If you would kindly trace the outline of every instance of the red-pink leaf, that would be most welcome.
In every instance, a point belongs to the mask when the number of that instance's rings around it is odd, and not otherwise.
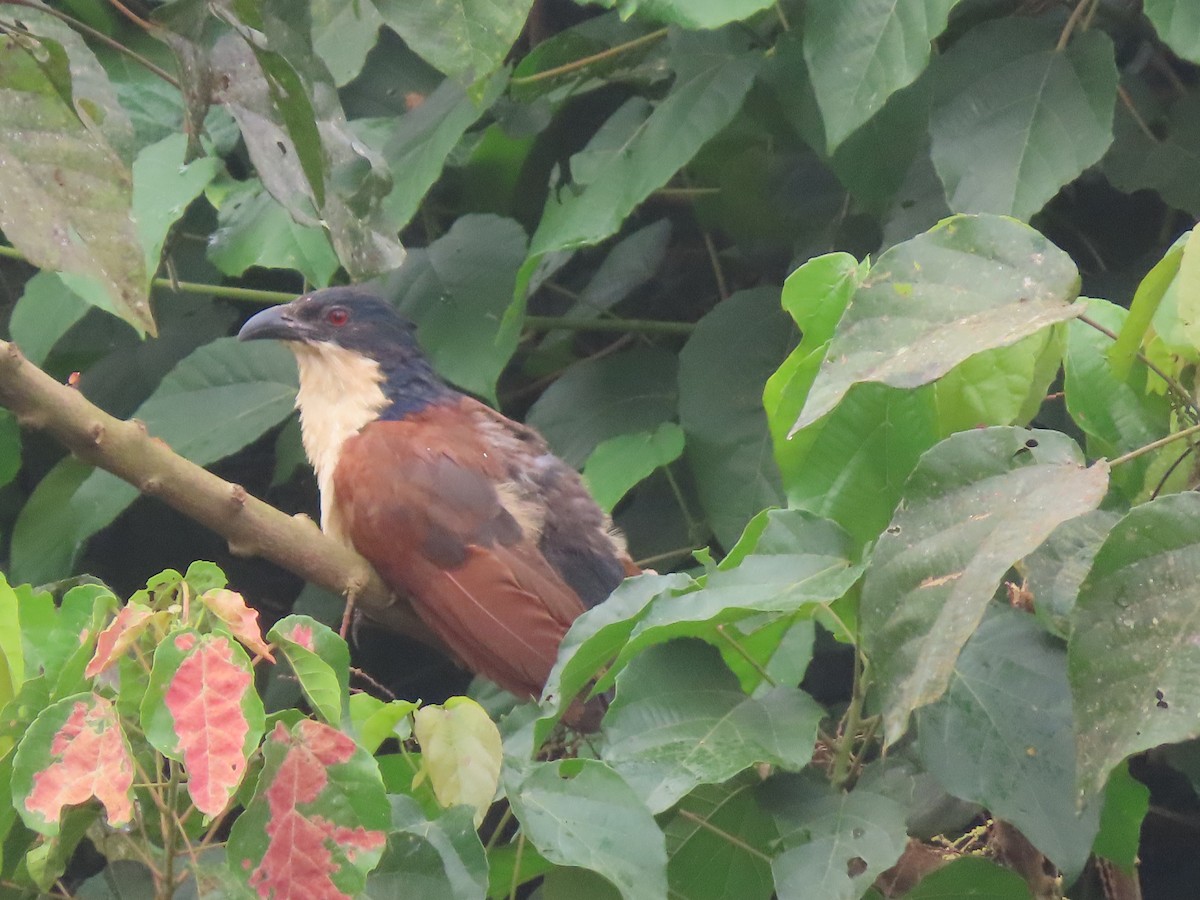
[[[109,701],[97,695],[74,700],[65,722],[54,734],[50,744],[50,758],[42,769],[32,774],[32,789],[25,799],[25,808],[50,823],[57,823],[64,807],[83,803],[95,796],[103,804],[109,824],[115,827],[128,823],[132,817],[131,790],[134,770],[132,758],[115,709]]]
[[[140,604],[130,603],[120,610],[112,623],[99,634],[94,655],[85,669],[85,677],[92,678],[100,674],[127,650],[147,628],[154,613],[149,608]]]
[[[379,854],[385,842],[384,831],[338,824],[303,807],[316,802],[328,785],[327,767],[349,762],[357,751],[352,739],[329,726],[310,720],[298,722],[293,734],[278,722],[267,743],[286,744],[286,753],[267,786],[259,785],[267,804],[266,831],[268,843],[260,862],[250,874],[249,883],[261,897],[284,898],[304,898],[308,900],[342,900],[350,896],[339,889],[332,878],[340,871],[333,850],[352,862],[362,853]]]
[[[255,654],[274,662],[270,647],[263,640],[258,621],[259,613],[246,605],[242,596],[238,593],[225,589],[215,589],[205,592],[200,599],[208,609],[226,624],[237,638]]]
[[[250,727],[243,709],[243,700],[252,683],[252,674],[233,659],[233,645],[224,637],[214,637],[198,642],[194,633],[183,632],[171,638],[180,650],[190,651],[178,667],[164,696],[164,702],[174,721],[174,728],[188,777],[188,790],[196,807],[208,817],[221,813],[241,781],[246,765],[244,746]]]

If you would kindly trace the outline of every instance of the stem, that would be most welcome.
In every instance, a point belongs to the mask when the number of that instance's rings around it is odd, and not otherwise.
[[[664,560],[687,555],[697,552],[699,548],[690,546],[686,546],[640,559],[635,561],[635,565],[643,569],[652,564]]]
[[[779,2],[775,2],[774,5],[774,9],[784,31],[790,31],[791,27],[785,12]]]
[[[530,75],[510,79],[510,84],[521,86],[535,83],[573,72],[591,65],[659,40],[668,34],[668,28],[662,28],[622,44],[617,45],[599,53]]]
[[[860,651],[855,647],[852,697],[843,722],[831,773],[831,783],[839,789],[846,787],[853,773],[854,747],[856,735],[863,722],[862,715],[866,691],[866,662]]]
[[[486,854],[490,854],[497,843],[505,827],[513,817],[511,805],[508,805],[488,840],[484,848]]]
[[[1079,23],[1091,2],[1091,0],[1078,0],[1077,4],[1072,11],[1061,33],[1056,46],[1056,52],[1063,52],[1068,44],[1071,35]]]
[[[168,770],[170,774],[170,780],[166,793],[165,801],[160,810],[164,857],[163,890],[159,895],[165,900],[170,900],[174,893],[175,869],[175,857],[179,833],[175,814],[179,788],[179,768],[175,760],[168,760]]]
[[[1179,466],[1195,451],[1195,447],[1189,446],[1168,468],[1156,485],[1150,496],[1151,501],[1156,499],[1165,486],[1167,481]]]
[[[517,841],[517,847],[514,860],[513,872],[510,885],[509,900],[516,900],[517,890],[520,885],[519,875],[520,875],[521,864],[525,842],[525,836],[523,831],[518,834]]]
[[[15,5],[34,9],[51,15],[116,51],[124,54],[178,90],[182,90],[180,82],[167,72],[149,60],[110,37],[83,22],[53,8],[28,0],[0,0],[0,5]]]
[[[1129,452],[1110,461],[1110,469],[1160,448],[1182,438],[1187,437],[1200,431],[1200,423],[1179,431]]]
[[[1172,392],[1183,402],[1196,418],[1200,418],[1200,407],[1184,387],[1152,361],[1140,350],[1136,350],[1135,355],[1149,369],[1161,378]],[[1119,335],[1086,315],[1079,315],[1077,320],[1094,329],[1115,341],[1119,340]]]

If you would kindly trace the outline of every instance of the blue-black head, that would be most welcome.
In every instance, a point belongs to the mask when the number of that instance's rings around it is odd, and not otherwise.
[[[351,286],[327,288],[304,295],[289,303],[267,309],[250,318],[239,331],[239,340],[273,339],[292,343],[299,356],[301,347],[335,349],[368,359],[378,364],[382,389],[394,406],[389,414],[398,415],[429,402],[447,398],[455,393],[438,376],[417,342],[414,325],[385,300],[366,289]],[[320,354],[318,358],[333,360],[340,354]]]

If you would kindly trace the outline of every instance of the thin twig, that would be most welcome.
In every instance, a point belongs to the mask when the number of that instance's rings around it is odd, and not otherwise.
[[[668,34],[668,29],[662,28],[622,44],[617,45],[606,50],[568,63],[527,76],[510,78],[510,84],[520,86],[539,82],[573,72],[661,39]]]
[[[122,53],[177,89],[182,90],[180,82],[167,72],[149,60],[100,31],[69,15],[46,5],[28,0],[0,0],[0,5],[14,5],[34,9],[51,15],[116,51]]]
[[[1168,468],[1164,474],[1160,479],[1151,493],[1150,500],[1156,499],[1165,486],[1167,481],[1178,467],[1186,460],[1188,456],[1195,452],[1195,446],[1189,446]]]
[[[727,300],[729,296],[728,288],[715,246],[710,233],[704,229],[703,239],[713,272],[719,296],[722,301]]]
[[[1156,144],[1161,142],[1160,138],[1153,131],[1143,118],[1137,109],[1128,91],[1124,86],[1118,85],[1117,88],[1118,96],[1122,103],[1127,109],[1143,134]]]
[[[1080,0],[1072,11],[1060,34],[1056,47],[1056,52],[1063,52],[1066,48],[1072,34],[1092,0]]]
[[[1188,436],[1200,432],[1200,424],[1196,424],[1138,448],[1120,456],[1110,461],[1109,466],[1113,468]]]

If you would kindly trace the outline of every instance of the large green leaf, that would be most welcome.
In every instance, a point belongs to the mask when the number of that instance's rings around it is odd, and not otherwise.
[[[1104,496],[1108,482],[1106,465],[1084,468],[1077,444],[1057,432],[998,427],[952,435],[924,455],[905,487],[903,503],[877,545],[864,582],[860,611],[863,644],[882,705],[886,740],[893,743],[905,732],[910,712],[937,700],[947,690],[960,652],[981,621],[988,604],[1009,567],[1040,545],[1057,524],[1095,508]]]
[[[1067,639],[1070,631],[1069,619],[1077,599],[1080,587],[1091,567],[1095,555],[1112,528],[1121,517],[1119,513],[1105,509],[1097,509],[1067,521],[1058,526],[1042,544],[1024,560],[1019,569],[1025,580],[1023,587],[1033,596],[1034,611],[1045,628],[1060,638]]]
[[[831,786],[825,778],[810,770],[801,775],[773,778],[759,790],[760,802],[774,816],[784,850],[773,858],[772,865],[778,900],[855,900],[865,893],[877,876],[894,864],[904,850],[907,840],[904,809],[895,801],[865,789],[844,792]]]
[[[950,208],[957,212],[987,212],[1029,219],[1064,186],[1101,158],[1112,141],[1113,110],[1117,97],[1117,76],[1112,40],[1099,28],[1080,33],[1061,51],[1055,48],[1061,29],[1058,23],[1009,16],[975,26],[940,58],[933,72],[935,93],[930,121],[933,162],[944,184]]]
[[[952,795],[985,806],[993,815],[1013,824],[1064,873],[1067,883],[1075,879],[1086,861],[1099,825],[1099,798],[1093,797],[1081,812],[1075,784],[1075,753],[1070,690],[1067,682],[1065,646],[1041,630],[1033,616],[1003,608],[982,623],[960,654],[945,697],[918,712],[919,749],[924,765]],[[972,751],[961,752],[969,742]]]
[[[55,272],[43,271],[37,273],[25,283],[23,292],[12,311],[9,326],[11,338],[34,365],[42,365],[60,338],[85,315],[89,308],[87,301],[70,289]]]
[[[534,764],[521,773],[509,773],[505,779],[506,795],[527,839],[548,859],[560,865],[584,867],[602,875],[616,886],[625,900],[659,900],[667,894],[665,837],[639,797],[617,773],[599,761],[578,759]]]
[[[767,763],[797,772],[811,760],[818,725],[825,711],[805,693],[791,686],[778,686],[753,698],[747,697],[714,648],[695,641],[680,641],[652,648],[633,659],[617,678],[617,695],[605,719],[606,746],[602,755],[655,813],[665,811],[698,785],[723,782],[756,763]]]
[[[393,794],[388,797],[393,811],[387,846],[379,865],[369,877],[363,897],[369,900],[387,900],[401,896],[439,898],[446,900],[483,900],[488,882],[488,862],[474,825],[470,809],[452,808],[434,819],[427,818],[416,801],[410,797]]]
[[[0,228],[26,259],[40,267],[66,272],[104,286],[105,304],[140,331],[154,333],[144,255],[131,217],[132,175],[128,165],[95,122],[106,119],[107,108],[82,95],[75,99],[67,53],[57,40],[0,38]],[[73,104],[77,98],[81,109],[92,109],[86,121],[81,119]]]
[[[250,179],[220,192],[210,190],[208,197],[218,208],[218,224],[210,239],[207,249],[208,258],[220,271],[228,275],[241,275],[252,266],[293,269],[301,273],[309,284],[318,287],[326,287],[340,265],[324,231],[320,227],[300,225],[257,179]]]
[[[399,34],[412,49],[428,62],[447,74],[469,82],[486,76],[499,66],[523,28],[533,0],[400,0],[372,0],[384,22]]]
[[[147,274],[157,272],[163,247],[170,229],[222,168],[221,159],[214,157],[204,157],[185,162],[188,142],[184,134],[179,132],[141,150],[133,164],[132,214],[136,225],[137,234],[145,253]]]
[[[1129,754],[1162,744],[1200,736],[1200,642],[1194,639],[1200,628],[1200,497],[1190,492],[1161,498],[1134,509],[1113,528],[1094,560],[1075,607],[1069,653],[1069,673],[1075,704],[1080,789],[1096,791],[1114,766]]]
[[[1160,38],[1177,54],[1181,57],[1195,63],[1200,63],[1200,10],[1188,0],[1145,0],[1144,12],[1158,32]]]
[[[1079,276],[1070,258],[1036,231],[1009,219],[990,216],[951,217],[929,232],[884,252],[856,293],[839,325],[794,430],[802,429],[833,409],[853,383],[878,382],[908,389],[934,381],[971,356],[985,350],[1008,346],[1052,324],[1081,314],[1083,307],[1070,303],[1078,294]]]
[[[167,442],[175,452],[200,465],[208,465],[241,449],[292,413],[296,387],[294,363],[284,347],[242,344],[233,338],[222,338],[198,349],[178,364],[134,414],[153,436]],[[57,496],[55,502],[40,502],[41,486],[23,511],[14,533],[11,567],[24,580],[47,582],[69,571],[76,553],[94,533],[110,523],[139,496],[137,488],[104,471],[96,469],[77,483],[79,465],[68,458],[48,473],[45,490]]]
[[[388,293],[398,295],[400,308],[418,324],[420,339],[440,373],[458,386],[494,401],[496,380],[516,348],[517,342],[499,334],[501,319],[510,302],[517,271],[525,255],[526,235],[516,221],[492,215],[467,215],[458,219],[447,233],[424,249],[413,251],[402,270],[388,284]]]
[[[627,492],[658,469],[671,463],[683,453],[685,439],[683,431],[672,422],[663,422],[655,431],[616,436],[603,442],[590,455],[583,471],[584,480],[597,503],[609,513]]]
[[[958,0],[811,0],[805,6],[804,33],[804,53],[817,103],[821,111],[826,137],[826,152],[831,153],[855,130],[880,110],[891,95],[912,82],[928,64],[932,42],[946,27],[948,15]]]
[[[617,231],[624,219],[653,191],[667,182],[714,135],[734,117],[753,81],[761,57],[732,46],[726,34],[675,32],[670,36],[677,77],[668,95],[655,106],[639,96],[630,99],[609,118],[584,149],[570,158],[570,184],[551,192],[530,248],[531,258],[556,250],[595,244]]]
[[[594,450],[603,442],[619,436],[654,430],[677,416],[678,396],[678,360],[674,354],[658,348],[640,347],[596,359],[584,360],[570,367],[547,389],[530,409],[526,421],[544,435],[556,453],[570,465],[580,469]]]
[[[441,174],[448,157],[467,129],[486,113],[499,96],[506,84],[506,77],[494,76],[486,84],[482,93],[466,90],[454,80],[446,80],[418,106],[397,120],[385,120],[392,126],[381,149],[393,176],[394,187],[382,202],[392,221],[402,225],[411,220],[422,199]]]
[[[779,834],[772,818],[765,814],[755,797],[754,789],[760,781],[756,775],[746,774],[725,784],[700,786],[680,802],[673,818],[664,825],[669,858],[668,878],[672,896],[692,900],[769,900],[774,888],[769,859]]]
[[[782,498],[779,473],[771,451],[771,439],[762,402],[764,384],[790,352],[795,334],[780,310],[778,288],[762,287],[740,292],[717,306],[701,320],[680,354],[680,423],[688,436],[685,455],[695,476],[696,489],[717,539],[727,547],[732,546],[750,518],[765,507],[779,505]]]
[[[1022,877],[1012,870],[977,856],[966,856],[953,861],[923,878],[911,892],[905,894],[906,900],[1030,900],[1031,895],[1028,885]]]

